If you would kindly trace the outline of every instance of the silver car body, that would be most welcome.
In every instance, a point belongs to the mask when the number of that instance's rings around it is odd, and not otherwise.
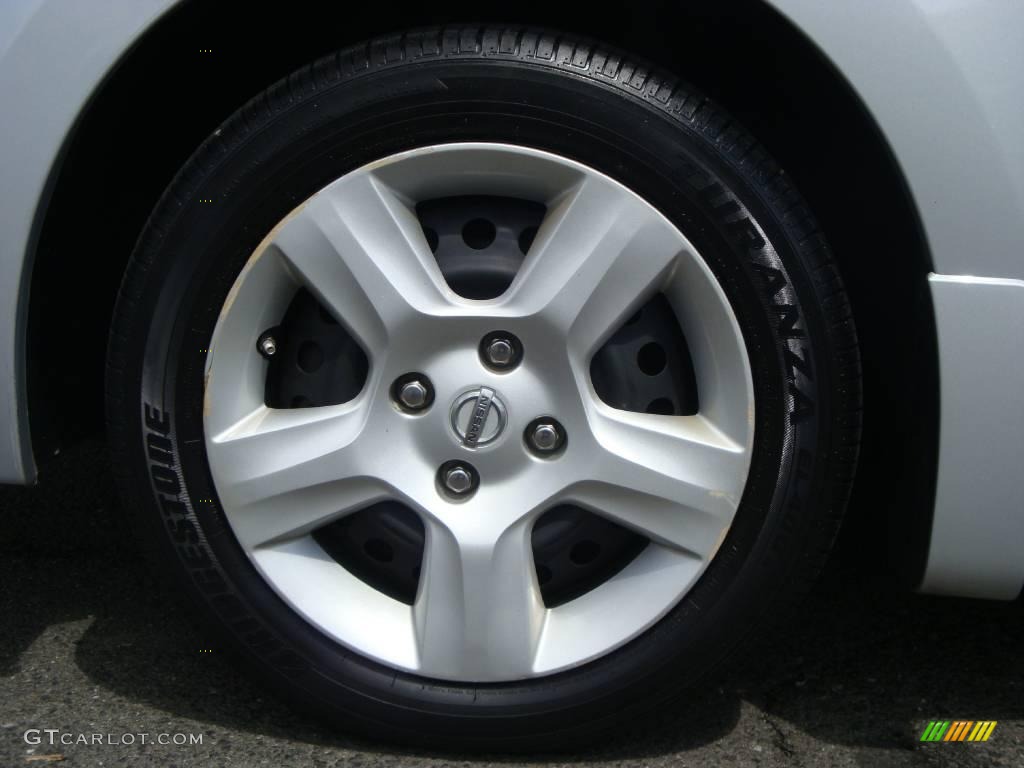
[[[863,101],[893,151],[920,216],[935,272],[929,277],[938,339],[941,402],[936,497],[927,565],[921,588],[929,592],[1004,599],[1016,598],[1024,585],[1024,486],[1020,481],[1024,443],[1024,111],[1019,89],[1024,82],[1024,5],[1014,0],[768,0],[823,51]],[[36,477],[26,397],[26,330],[28,291],[38,226],[65,140],[94,91],[122,55],[177,0],[104,0],[100,15],[95,4],[72,0],[6,0],[0,9],[0,285],[0,483],[32,483]]]

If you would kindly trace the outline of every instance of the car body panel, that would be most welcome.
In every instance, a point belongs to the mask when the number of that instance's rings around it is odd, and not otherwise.
[[[767,0],[821,49],[860,97],[892,149],[915,202],[937,274],[930,279],[939,336],[941,409],[938,494],[924,589],[984,597],[1013,597],[1024,583],[1019,545],[1024,539],[1024,498],[1008,461],[1021,455],[1020,393],[1024,388],[1020,351],[1008,337],[1024,323],[1024,202],[1024,107],[1018,97],[1019,82],[1005,74],[1024,72],[1024,46],[1019,45],[1024,8],[1017,0]],[[0,175],[0,435],[0,482],[27,483],[35,480],[26,397],[25,333],[29,284],[37,231],[66,140],[87,103],[123,54],[177,0],[103,0],[102,11],[78,0],[8,0],[0,6],[0,114],[0,158],[5,172]],[[980,365],[989,366],[984,388],[975,387]],[[1003,355],[1017,352],[1017,362],[1009,365]],[[995,281],[970,281],[968,276],[984,276]]]
[[[975,597],[1015,599],[1024,583],[1024,498],[1021,491],[1024,454],[1024,280],[931,275],[929,282],[936,313],[942,387],[940,452],[932,533],[925,574],[921,587],[923,591]]]
[[[940,378],[939,458],[935,506],[922,591],[977,597],[1013,599],[1024,585],[1024,487],[1019,480],[1024,441],[1024,257],[1024,102],[1020,97],[1020,78],[1024,71],[1024,6],[1017,0],[851,0],[843,3],[812,0],[769,0],[823,51],[856,91],[888,140],[916,204],[936,272],[929,280],[937,328]]]
[[[1024,72],[1024,5],[1017,0],[849,0],[826,2],[819,0],[769,0],[812,39],[850,83],[883,132],[906,179],[922,221],[936,273],[1024,279],[1024,102],[1020,97],[1020,78]]]
[[[104,0],[100,11],[96,4],[72,0],[5,0],[0,6],[0,134],[4,138],[0,153],[0,311],[0,483],[33,483],[37,469],[31,449],[26,389],[26,331],[29,279],[34,258],[35,240],[65,142],[91,96],[122,55],[157,18],[174,4],[174,0]]]

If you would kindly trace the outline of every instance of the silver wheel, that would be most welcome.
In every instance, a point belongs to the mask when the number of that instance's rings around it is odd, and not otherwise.
[[[675,226],[631,191],[596,170],[542,151],[500,144],[448,144],[397,154],[347,174],[309,198],[269,232],[238,277],[218,319],[207,361],[204,418],[206,449],[218,498],[238,540],[265,580],[300,614],[335,641],[382,663],[432,678],[481,682],[530,678],[577,666],[611,651],[649,628],[686,594],[713,557],[731,525],[746,482],[753,442],[753,384],[742,335],[727,299],[700,255]],[[499,298],[472,301],[451,291],[433,257],[414,209],[417,202],[453,195],[501,195],[542,203],[548,210],[515,280]],[[660,291],[668,299],[687,341],[701,401],[696,415],[670,416],[616,410],[598,398],[588,370],[595,351],[644,302]],[[264,398],[268,361],[261,352],[263,331],[277,324],[297,291],[304,287],[355,337],[370,362],[362,392],[346,403],[312,408],[268,408]],[[652,543],[617,574],[577,599],[549,608],[542,599],[531,549],[531,527],[544,512],[569,502],[645,536]],[[376,590],[329,557],[312,535],[317,529],[390,498],[417,512],[426,533],[422,571],[411,607]],[[505,370],[481,359],[481,341],[497,330],[513,333],[523,352],[515,367]],[[431,403],[414,391],[416,408],[397,407],[392,386],[412,370],[429,376]],[[464,466],[472,484],[459,475],[444,481],[455,465]],[[494,363],[506,358],[507,350],[494,347]]]

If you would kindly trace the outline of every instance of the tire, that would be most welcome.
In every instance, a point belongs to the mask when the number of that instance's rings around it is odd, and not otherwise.
[[[210,631],[281,697],[347,731],[406,743],[497,750],[540,749],[590,743],[611,727],[651,711],[708,675],[736,645],[782,613],[814,582],[837,531],[854,475],[860,428],[860,375],[856,336],[849,305],[824,238],[797,191],[761,146],[721,109],[675,78],[633,57],[575,37],[519,28],[466,26],[420,30],[355,46],[309,65],[246,104],[203,143],[164,193],[137,244],[120,290],[109,343],[107,393],[109,439],[125,507],[143,540],[197,607]],[[749,471],[728,533],[693,586],[638,636],[584,663],[528,679],[487,681],[431,679],[370,658],[330,638],[307,621],[265,581],[235,536],[214,480],[204,436],[204,376],[207,350],[232,286],[265,236],[304,200],[355,169],[407,150],[456,142],[493,142],[531,148],[595,169],[647,202],[688,238],[721,288],[743,337],[754,401]]]

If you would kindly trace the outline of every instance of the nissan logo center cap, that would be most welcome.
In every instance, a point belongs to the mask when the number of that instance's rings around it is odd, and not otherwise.
[[[493,389],[483,386],[478,386],[459,395],[454,401],[451,411],[451,426],[466,448],[480,447],[493,442],[500,436],[506,425],[506,409]]]

